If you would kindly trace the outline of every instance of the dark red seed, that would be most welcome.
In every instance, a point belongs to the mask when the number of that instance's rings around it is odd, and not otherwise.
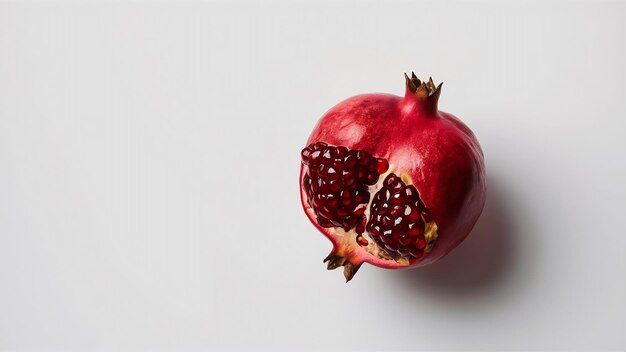
[[[407,234],[408,236],[413,237],[420,235],[423,233],[423,228],[419,227],[421,226],[416,226],[414,225],[408,230]]]
[[[328,187],[329,185],[329,190],[334,193],[339,192],[343,186],[340,180],[333,180],[329,182]]]
[[[342,174],[343,174],[344,167],[343,162],[342,160],[338,159],[332,163],[332,167],[336,170],[337,170],[337,173]]]
[[[323,206],[319,209],[319,213],[320,215],[325,217],[332,221],[334,219],[333,212],[332,210],[325,206]]]
[[[336,169],[332,167],[329,167],[327,171],[328,176],[327,177],[328,180],[339,180],[341,177],[341,173],[338,173]]]
[[[396,242],[391,241],[387,243],[385,243],[385,247],[390,250],[395,251],[397,251],[399,248],[399,244]]]
[[[407,236],[409,236],[413,237],[421,235],[424,232],[418,227],[414,227],[407,232]]]
[[[377,174],[369,173],[371,174],[367,174],[365,181],[366,184],[368,185],[372,185],[376,184],[378,179],[378,175]]]
[[[301,151],[302,164],[308,165],[308,160],[311,153],[311,150],[310,150],[306,148]]]
[[[408,247],[413,241],[414,240],[410,237],[405,236],[401,236],[399,240],[400,244],[405,247]]]
[[[366,225],[366,221],[365,217],[361,217],[361,220],[359,220],[355,230],[357,234],[362,234],[365,230]]]
[[[318,196],[314,196],[316,197],[310,198],[310,199],[312,203],[312,206],[314,209],[321,208],[323,204],[323,202]]]
[[[359,219],[353,216],[350,216],[346,217],[344,224],[348,229],[350,229],[356,226]],[[346,231],[348,231],[347,229]]]
[[[350,176],[346,177],[343,177],[343,185],[346,187],[352,187],[354,185],[355,181],[354,177]]]
[[[343,208],[340,208],[335,210],[335,215],[336,215],[341,218],[343,218],[349,215],[350,213],[347,209]]]
[[[410,255],[409,251],[407,250],[398,249],[397,252],[398,253],[400,257],[408,258]]]
[[[415,242],[416,249],[417,248],[421,250],[425,248],[426,246],[426,242],[424,238],[425,237],[419,236]]]
[[[369,192],[357,190],[354,196],[355,202],[360,204],[363,203],[367,203],[369,202],[370,196]]]
[[[422,211],[421,215],[424,222],[428,222],[427,223],[432,221],[432,215],[430,211],[426,209]]]
[[[345,160],[345,167],[350,169],[354,167],[358,162],[358,160],[356,156],[355,155],[351,155],[349,154]]]
[[[404,208],[403,208],[400,206],[394,206],[391,210],[389,214],[392,218],[396,218],[404,215]]]
[[[389,165],[386,159],[377,159],[377,172],[380,174],[382,174],[388,170],[389,166]]]
[[[366,174],[364,170],[358,170],[356,174],[356,178],[362,182],[366,182],[365,181]]]
[[[409,250],[408,250],[410,255],[417,259],[421,258],[423,255],[423,251],[420,250],[415,248],[409,248]]]
[[[317,160],[321,154],[322,153],[318,150],[317,150],[310,154],[309,161],[312,162]]]
[[[327,145],[326,143],[322,142],[318,142],[313,145],[312,146],[313,150],[319,150],[324,149]]]
[[[317,171],[318,175],[322,178],[321,180],[327,177],[328,176],[327,172],[327,168],[325,164],[319,164],[318,168],[317,166]]]
[[[386,186],[390,186],[396,182],[397,178],[394,174],[389,174],[386,178],[384,182],[385,187]]]
[[[399,205],[404,204],[405,200],[405,199],[400,193],[396,193],[391,196],[390,203],[393,205]]]
[[[416,209],[410,208],[410,212],[407,217],[410,222],[415,222],[419,219],[420,215],[420,214]]]
[[[360,153],[362,157],[359,157],[359,164],[362,166],[366,166],[370,163],[371,159],[371,157],[369,154],[362,152]]]
[[[370,243],[360,234],[359,234],[356,239],[358,244],[361,246],[366,246]]]
[[[317,218],[316,218],[319,225],[326,228],[335,226],[331,221],[322,216],[317,216]]]

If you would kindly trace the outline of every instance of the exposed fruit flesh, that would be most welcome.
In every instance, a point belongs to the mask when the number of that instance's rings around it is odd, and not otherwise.
[[[319,141],[301,150],[302,162],[308,168],[303,180],[303,186],[307,195],[309,206],[313,207],[319,225],[326,228],[333,227],[340,227],[347,231],[352,229],[364,220],[365,206],[370,200],[370,194],[367,187],[377,183],[380,175],[388,170],[388,164],[386,160],[372,157],[369,153],[358,150],[349,150],[344,146],[335,147]]]
[[[384,252],[392,259],[406,258],[408,260],[419,259],[433,247],[436,237],[431,234],[425,238],[426,223],[430,221],[429,211],[423,203],[416,188],[412,185],[406,185],[401,178],[392,173],[385,178],[381,188],[375,195],[371,205],[369,221],[366,228],[370,236]]]
[[[305,167],[303,182],[308,204],[314,211],[318,224],[325,228],[342,228],[346,236],[354,236],[357,243],[379,258],[396,261],[407,264],[411,261],[420,258],[431,249],[436,238],[436,226],[429,224],[429,232],[425,234],[426,224],[430,222],[429,210],[424,205],[415,186],[406,184],[401,178],[393,173],[388,173],[383,182],[378,182],[390,167],[385,159],[375,157],[362,150],[351,150],[342,146],[332,146],[322,142],[315,142],[301,151],[302,162]],[[337,266],[338,260],[329,262],[329,268]],[[370,202],[371,193],[375,194]],[[370,240],[376,246],[370,246]],[[368,212],[369,218],[365,219]],[[379,187],[374,186],[379,183]]]

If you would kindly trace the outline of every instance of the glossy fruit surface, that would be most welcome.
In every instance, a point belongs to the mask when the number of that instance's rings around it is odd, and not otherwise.
[[[438,110],[438,101],[442,85],[435,86],[432,80],[423,82],[414,75],[406,77],[406,95],[402,97],[386,94],[366,94],[349,98],[329,110],[318,122],[301,153],[300,191],[303,208],[311,221],[333,244],[333,249],[325,261],[331,270],[343,265],[346,280],[350,280],[364,261],[385,268],[402,268],[429,264],[441,258],[460,243],[468,235],[481,213],[485,200],[485,169],[482,151],[472,131],[455,116]]]

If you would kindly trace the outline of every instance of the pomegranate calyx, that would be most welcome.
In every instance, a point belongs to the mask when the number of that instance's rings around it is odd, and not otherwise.
[[[421,81],[413,71],[410,78],[406,73],[404,74],[406,82],[406,90],[405,101],[407,100],[412,102],[417,100],[417,106],[426,112],[433,113],[437,111],[438,107],[438,100],[440,96],[443,82],[436,86],[430,76],[428,81]]]
[[[344,267],[344,276],[347,283],[351,280],[359,269],[361,267],[362,263],[355,264],[350,262],[346,258],[336,254],[333,250],[324,260],[323,262],[327,264],[327,269],[332,270],[336,269],[342,266]]]

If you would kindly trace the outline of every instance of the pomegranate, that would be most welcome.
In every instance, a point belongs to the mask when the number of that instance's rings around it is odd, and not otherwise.
[[[413,73],[411,77],[405,74],[406,88],[404,97],[386,94],[368,94],[355,96],[340,103],[328,111],[318,122],[301,153],[300,190],[302,205],[309,219],[333,243],[333,249],[324,261],[329,270],[343,266],[346,281],[351,280],[363,262],[390,269],[424,266],[441,258],[463,241],[472,229],[483,208],[486,194],[484,161],[482,151],[472,131],[455,116],[438,110],[438,102],[442,85],[435,86],[432,79],[423,82]]]

